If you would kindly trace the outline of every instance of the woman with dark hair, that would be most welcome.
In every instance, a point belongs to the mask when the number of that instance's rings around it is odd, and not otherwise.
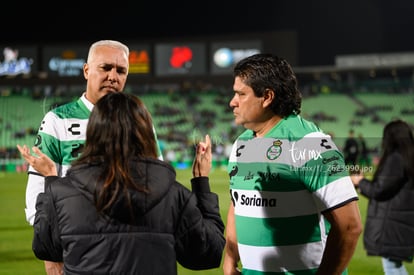
[[[62,178],[58,177],[54,163],[35,146],[33,150],[38,156],[31,155],[27,146],[17,146],[24,158],[38,171],[46,177],[45,192],[38,195],[34,228],[33,251],[39,259],[63,263],[63,274],[177,274],[177,261],[186,268],[197,270],[215,268],[219,267],[225,242],[224,235],[224,225],[219,211],[218,196],[210,191],[208,176],[211,169],[211,142],[209,136],[198,144],[193,165],[192,191],[176,181],[175,170],[168,164],[158,159],[157,145],[150,114],[140,99],[130,94],[113,92],[106,95],[99,100],[94,107],[87,126],[85,146],[79,158],[73,162],[66,176]]]
[[[412,262],[414,254],[414,141],[412,129],[405,121],[400,120],[396,120],[388,123],[384,128],[381,149],[382,147],[382,154],[379,163],[372,180],[365,179],[362,174],[351,176],[355,185],[360,191],[360,193],[369,199],[366,222],[363,238],[365,248],[368,255],[375,256],[381,256],[384,271],[386,275],[394,274],[408,274],[403,262]]]

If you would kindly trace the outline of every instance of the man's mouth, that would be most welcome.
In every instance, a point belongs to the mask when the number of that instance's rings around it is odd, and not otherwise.
[[[103,89],[110,90],[114,92],[117,92],[118,90],[116,87],[112,86],[103,86]]]

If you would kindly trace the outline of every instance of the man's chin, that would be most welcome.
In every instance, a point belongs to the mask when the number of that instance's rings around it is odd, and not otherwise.
[[[107,93],[120,92],[116,89],[108,87],[105,87],[101,90],[105,93]]]
[[[237,125],[241,126],[244,124],[236,118],[234,120],[234,124]]]

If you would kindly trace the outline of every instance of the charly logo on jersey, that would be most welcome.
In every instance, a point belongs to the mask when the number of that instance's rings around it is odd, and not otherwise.
[[[322,139],[320,145],[320,146],[325,148],[326,149],[331,149],[332,147],[333,146],[329,145],[329,141],[326,139]]]
[[[82,126],[78,123],[72,123],[68,129],[68,132],[72,133],[72,135],[80,135],[81,133],[80,129],[79,131],[78,129]]]
[[[282,142],[279,140],[277,140],[273,142],[273,143],[268,149],[266,153],[267,158],[270,160],[274,160],[278,158],[281,155],[282,151],[282,146],[281,148]]]
[[[241,146],[237,148],[236,153],[236,157],[240,157],[241,155],[241,149],[242,151],[245,147],[245,145],[241,145]]]
[[[42,141],[42,137],[39,135],[37,135],[36,138],[34,145],[34,146],[39,147],[41,145]]]

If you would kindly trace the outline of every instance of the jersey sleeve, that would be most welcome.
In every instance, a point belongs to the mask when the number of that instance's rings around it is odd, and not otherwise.
[[[345,164],[343,155],[329,135],[321,135],[320,133],[307,136],[303,140],[304,142],[299,150],[305,151],[307,157],[305,163],[300,169],[302,179],[309,191],[313,193],[316,204],[320,212],[330,209],[352,200],[358,199],[358,195],[353,185],[349,174],[349,170]]]
[[[57,136],[58,129],[54,126],[56,119],[55,115],[51,112],[48,112],[43,119],[40,127],[38,133],[36,141],[34,145],[40,148],[39,149],[56,163],[58,174],[61,175],[62,171],[61,166],[56,162],[57,158],[57,153],[53,153],[57,151],[57,139],[51,138],[53,136]],[[29,166],[28,173],[28,179],[26,187],[25,200],[25,213],[27,222],[31,225],[33,225],[35,217],[36,209],[36,201],[37,197],[40,193],[44,192],[44,177],[36,171],[33,167]]]

